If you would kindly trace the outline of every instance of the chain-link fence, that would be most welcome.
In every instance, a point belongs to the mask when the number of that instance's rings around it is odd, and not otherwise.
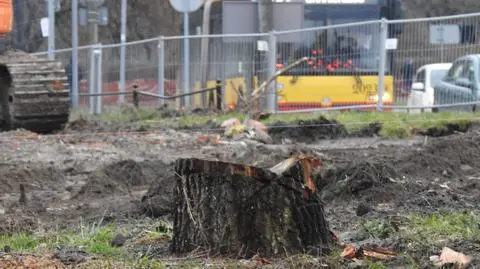
[[[475,57],[449,72],[452,62],[463,56],[477,53],[480,49],[477,39],[480,14],[474,13],[454,16],[390,21],[380,20],[259,34],[190,36],[188,69],[184,64],[184,37],[162,37],[125,44],[125,69],[121,68],[121,44],[100,45],[95,48],[102,53],[101,68],[93,68],[91,53],[94,47],[80,47],[78,51],[80,88],[81,95],[88,93],[89,85],[86,81],[95,77],[101,78],[101,88],[89,92],[114,92],[135,90],[154,94],[161,98],[142,96],[140,106],[157,106],[165,101],[172,106],[190,109],[211,107],[219,99],[223,109],[266,110],[279,113],[318,110],[340,110],[359,109],[382,110],[429,109],[454,105],[467,102],[475,103],[479,85],[480,69]],[[102,105],[115,105],[125,102],[132,102],[131,95],[101,96]],[[222,86],[221,97],[212,98],[213,92],[205,91],[179,98],[168,98],[172,96],[215,87],[219,80]],[[56,57],[70,70],[71,49],[56,51]],[[262,91],[258,91],[261,83],[272,77],[276,78]],[[78,105],[87,105],[88,99],[82,96]],[[90,70],[96,70],[100,75],[90,74]],[[126,81],[119,81],[123,72]],[[184,84],[187,73],[189,84]],[[36,53],[41,57],[47,53]]]

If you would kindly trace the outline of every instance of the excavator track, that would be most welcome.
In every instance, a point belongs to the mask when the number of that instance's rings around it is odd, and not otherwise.
[[[33,132],[42,133],[48,133],[62,128],[68,122],[70,110],[70,101],[68,79],[64,68],[60,62],[46,59],[38,58],[21,51],[15,50],[10,50],[0,54],[0,102],[2,110],[0,128],[5,131],[22,128]]]

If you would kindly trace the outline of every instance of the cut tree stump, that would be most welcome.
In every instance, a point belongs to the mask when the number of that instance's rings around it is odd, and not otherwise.
[[[200,248],[208,250],[212,253],[248,258],[256,254],[272,257],[315,250],[320,251],[328,248],[333,239],[325,216],[322,202],[311,177],[313,164],[313,159],[303,156],[297,156],[286,160],[272,168],[266,169],[230,163],[197,159],[177,159],[175,166],[176,180],[174,210],[174,233],[171,248],[174,253],[185,253]]]

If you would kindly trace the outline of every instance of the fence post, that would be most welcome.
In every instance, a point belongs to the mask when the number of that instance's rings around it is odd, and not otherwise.
[[[54,0],[47,0],[48,16],[48,59],[53,60],[55,60],[55,8],[55,4]]]
[[[120,60],[119,81],[119,92],[125,92],[126,88],[126,45],[125,43],[126,39],[125,35],[121,35],[120,54]],[[120,103],[124,103],[125,101],[125,96],[122,94],[118,96],[118,102]]]
[[[216,94],[217,110],[220,111],[222,110],[222,87],[221,82],[220,80],[216,80],[216,87],[215,85]]]
[[[72,19],[71,25],[72,33],[72,56],[71,60],[72,80],[70,87],[72,87],[71,92],[72,94],[71,99],[72,107],[77,107],[79,104],[79,76],[78,51],[79,53],[78,46],[78,0],[72,0],[72,15],[71,13]]]
[[[138,109],[139,107],[139,96],[137,90],[135,90],[137,89],[133,90],[132,95],[133,103],[134,107]]]
[[[95,69],[95,93],[100,95],[103,91],[102,67],[102,46],[101,44],[97,44],[95,49],[94,52],[94,57],[95,63],[94,61]],[[102,113],[102,110],[103,96],[99,95],[96,96],[95,109],[95,113],[98,114]]]
[[[385,84],[385,78],[386,60],[387,54],[386,43],[388,36],[388,20],[382,17],[380,24],[380,29],[379,60],[378,82],[377,97],[378,95],[377,104],[377,111],[383,111],[383,100]]]
[[[161,96],[165,96],[165,88],[164,90],[165,82],[165,46],[164,37],[160,35],[157,47],[158,57],[158,64],[157,85],[157,94]],[[164,103],[164,99],[160,99],[160,104],[163,105]]]
[[[276,47],[276,36],[274,31],[269,32],[268,55],[267,60],[268,58],[268,64],[267,79],[274,76],[276,71],[276,54],[277,56]],[[267,109],[269,113],[274,113],[276,105],[276,80],[269,84],[266,90],[267,105]]]
[[[91,45],[88,50],[89,50],[89,59],[88,64],[89,68],[88,77],[88,93],[91,95],[88,97],[88,101],[89,113],[94,115],[95,111],[95,104],[96,98],[92,95],[95,94],[95,59],[94,61],[95,56],[94,55],[95,45]]]
[[[121,3],[121,29],[120,40],[121,44],[120,51],[120,72],[119,77],[120,81],[119,86],[119,91],[121,92],[125,92],[126,69],[126,43],[127,21],[127,2],[126,0],[122,0]],[[125,96],[122,94],[118,96],[118,102],[122,104],[125,102]]]

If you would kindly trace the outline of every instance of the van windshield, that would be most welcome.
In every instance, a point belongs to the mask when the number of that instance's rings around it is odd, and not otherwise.
[[[437,86],[437,85],[444,77],[448,71],[448,69],[445,70],[439,69],[435,70],[432,70],[430,76],[430,85],[433,87]]]

